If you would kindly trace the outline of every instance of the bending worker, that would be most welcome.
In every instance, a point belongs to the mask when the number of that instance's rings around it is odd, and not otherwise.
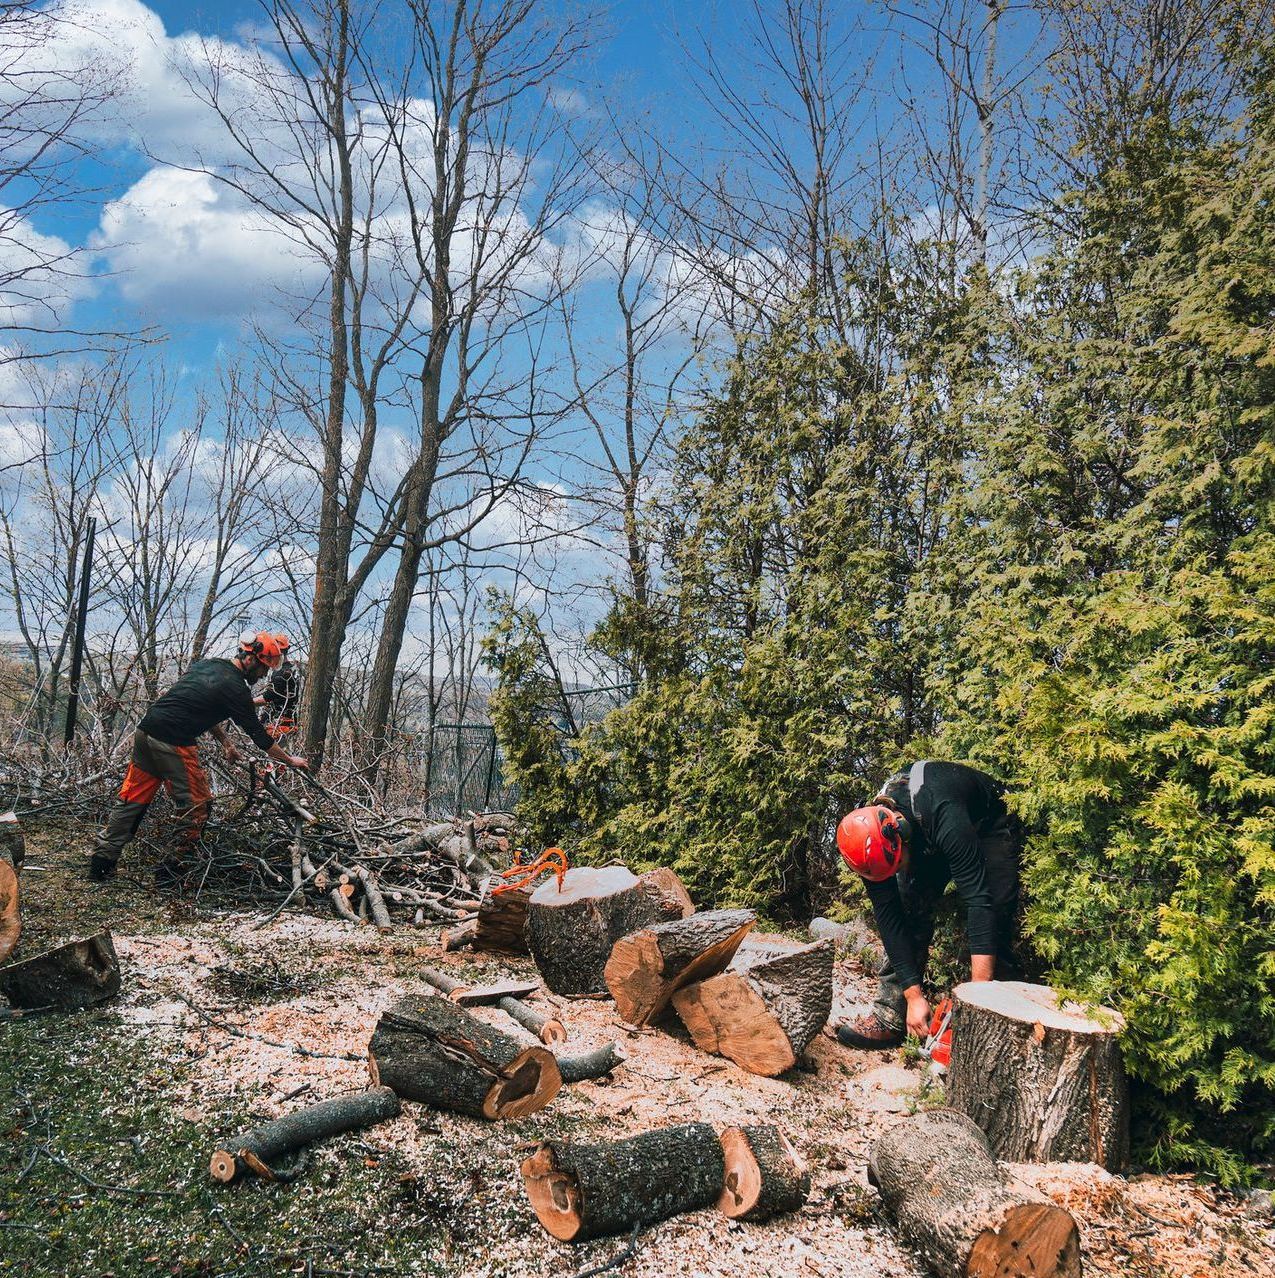
[[[276,741],[293,732],[296,726],[296,711],[300,698],[300,678],[296,667],[289,658],[290,641],[284,633],[273,635],[281,653],[281,664],[271,672],[265,688],[253,701],[254,706],[267,708],[260,718],[270,736]]]
[[[175,684],[152,704],[135,732],[130,763],[114,807],[98,835],[89,862],[89,878],[101,882],[113,877],[123,849],[132,839],[162,783],[178,809],[179,832],[175,852],[155,870],[159,882],[179,882],[211,809],[211,791],[198,757],[197,738],[210,731],[220,743],[228,763],[238,761],[238,751],[221,725],[230,718],[270,757],[297,769],[308,767],[306,759],[285,752],[256,718],[249,686],[280,666],[283,657],[273,634],[245,632],[234,659],[207,658],[193,663]]]
[[[865,1050],[900,1046],[909,1031],[924,1039],[930,1028],[931,1009],[922,986],[939,902],[949,882],[954,882],[966,909],[972,980],[1017,979],[1021,976],[1015,952],[1021,839],[997,781],[971,766],[954,762],[920,761],[890,777],[872,803],[848,813],[837,829],[838,848],[849,866],[864,880],[887,957],[872,1013],[837,1030],[843,1044]]]

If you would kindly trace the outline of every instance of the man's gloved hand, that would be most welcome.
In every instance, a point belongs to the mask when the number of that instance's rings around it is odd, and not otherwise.
[[[228,739],[222,742],[222,748],[223,756],[226,762],[233,765],[239,762],[240,758],[240,752],[233,742]]]
[[[923,993],[918,990],[907,994],[907,1010],[906,1019],[908,1031],[924,1041],[929,1033],[932,1014],[930,1005]]]

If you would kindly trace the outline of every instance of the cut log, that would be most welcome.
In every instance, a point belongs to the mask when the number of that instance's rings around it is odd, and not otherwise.
[[[773,1076],[793,1067],[825,1024],[831,1012],[834,947],[830,941],[825,941],[757,958],[748,964],[675,991],[672,1004],[701,1050],[721,1054],[752,1073]]]
[[[661,869],[637,877],[620,865],[598,869],[582,867],[567,870],[560,890],[556,879],[549,879],[534,891],[528,902],[527,935],[531,953],[548,987],[556,993],[569,996],[598,997],[607,995],[604,969],[616,941],[634,931],[694,913],[691,901],[674,873]]]
[[[1069,1213],[1039,1193],[1015,1181],[994,1159],[981,1129],[964,1114],[947,1108],[922,1112],[895,1125],[877,1140],[870,1155],[868,1177],[876,1185],[905,1242],[916,1250],[940,1278],[1079,1278],[1082,1269],[1077,1225]]]
[[[757,920],[754,912],[746,910],[721,910],[698,913],[637,931],[616,941],[604,969],[604,977],[622,1019],[631,1025],[647,1025],[664,1011],[676,989],[723,972],[730,963],[744,937]]]
[[[513,997],[499,999],[496,1004],[503,1011],[547,1045],[566,1042],[568,1035],[565,1025],[555,1017],[547,1016]],[[434,968],[420,969],[420,974],[424,980],[450,997],[464,988],[459,982]]]
[[[398,1096],[388,1087],[376,1087],[364,1093],[336,1098],[311,1105],[221,1143],[210,1158],[210,1172],[213,1179],[221,1183],[230,1183],[251,1172],[273,1179],[287,1179],[288,1175],[276,1172],[268,1164],[338,1133],[365,1127],[398,1116],[401,1107]]]
[[[995,1157],[1012,1162],[1091,1161],[1115,1173],[1127,1169],[1129,1158],[1129,1102],[1127,1081],[1117,1038],[1125,1023],[1116,1011],[1063,1002],[1049,986],[996,981],[961,984],[954,992],[951,1059],[946,1090],[947,1104],[971,1117],[984,1131]]]
[[[614,1043],[608,1043],[601,1047],[587,1052],[555,1056],[563,1083],[568,1085],[605,1076],[623,1064],[625,1058]]]
[[[373,1084],[389,1086],[401,1097],[490,1120],[519,1118],[544,1108],[557,1094],[562,1081],[554,1055],[543,1046],[524,1046],[511,1036],[488,1026],[444,997],[406,998],[382,1015],[369,1045],[369,1064]]]
[[[522,887],[497,892],[499,880],[488,880],[480,899],[472,943],[474,948],[479,951],[518,954],[528,954],[528,947],[525,933],[530,889]]]
[[[505,998],[519,999],[535,993],[540,989],[540,981],[530,981],[504,980],[490,985],[469,987],[461,986],[453,990],[448,997],[461,1006],[477,1006],[501,1004]]]
[[[104,931],[88,938],[69,942],[44,953],[0,969],[0,991],[15,1008],[47,1008],[66,1011],[78,1010],[104,1002],[118,994],[121,986],[120,971],[110,932]]]
[[[25,844],[16,813],[9,812],[0,815],[0,962],[4,961],[15,949],[21,933],[21,898],[18,872],[24,859]]]
[[[443,951],[448,952],[460,949],[472,944],[476,935],[477,922],[476,917],[464,920],[455,926],[444,930],[440,939]]]
[[[722,1148],[713,1128],[700,1122],[653,1131],[619,1141],[594,1144],[550,1141],[541,1143],[520,1167],[531,1205],[544,1228],[557,1239],[574,1242],[627,1231],[716,1203],[722,1188],[724,1169]]]
[[[727,1127],[721,1134],[725,1163],[724,1187],[718,1201],[719,1210],[731,1218],[760,1221],[777,1214],[800,1210],[810,1194],[811,1180],[805,1165],[776,1125],[766,1124],[757,1126]]]

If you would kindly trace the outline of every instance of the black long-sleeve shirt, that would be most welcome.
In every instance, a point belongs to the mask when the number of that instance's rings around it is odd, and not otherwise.
[[[978,838],[1006,817],[1007,810],[1001,785],[987,774],[962,763],[923,760],[890,778],[881,793],[892,799],[912,825],[909,843],[910,873],[926,858],[942,857],[966,907],[968,938],[972,955],[995,955],[995,918]],[[866,884],[884,947],[904,989],[921,982],[921,956],[917,956],[896,878]]]
[[[261,695],[266,704],[267,712],[263,718],[272,718],[284,719],[293,717],[300,698],[300,682],[296,667],[286,660],[279,669],[271,674],[266,687]]]
[[[173,746],[193,746],[198,737],[227,719],[233,720],[259,748],[267,752],[274,742],[256,716],[247,679],[239,667],[228,659],[212,658],[194,662],[171,688],[154,702],[138,725],[142,731]]]

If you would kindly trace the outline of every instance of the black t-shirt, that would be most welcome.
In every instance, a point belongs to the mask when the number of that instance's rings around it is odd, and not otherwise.
[[[198,737],[226,719],[231,719],[265,752],[274,742],[256,717],[247,680],[239,668],[229,659],[212,658],[194,662],[174,685],[154,702],[138,725],[142,731],[170,745],[193,746]]]
[[[879,792],[892,800],[910,821],[909,855],[913,870],[923,858],[942,857],[966,907],[968,938],[972,955],[995,955],[995,918],[978,838],[1003,821],[1007,814],[1002,786],[990,776],[966,764],[926,760],[893,775]],[[907,923],[896,878],[866,884],[882,940],[903,988],[921,983],[920,964]]]

